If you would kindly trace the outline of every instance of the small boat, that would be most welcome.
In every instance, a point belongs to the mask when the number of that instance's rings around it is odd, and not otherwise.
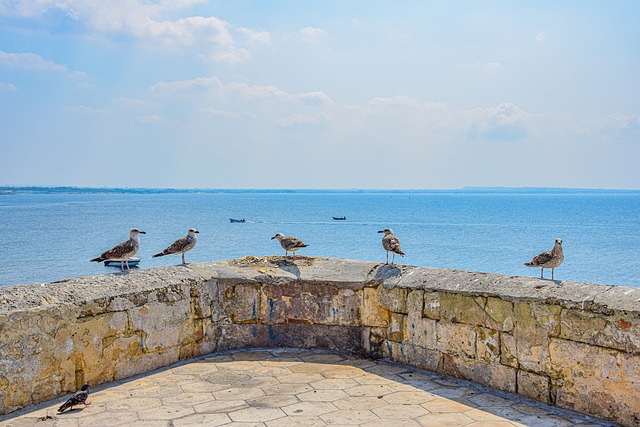
[[[121,267],[121,265],[122,261],[118,260],[108,259],[104,261],[104,265],[107,266],[112,266]],[[134,267],[138,265],[140,261],[140,258],[133,257],[128,260],[128,264],[130,267]],[[124,262],[126,267],[127,262],[125,261]]]
[[[336,216],[332,217],[334,221],[335,220],[346,220],[346,216],[338,217],[334,217]]]
[[[243,218],[244,219],[236,219],[230,218],[230,222],[233,223],[244,223],[247,221]]]

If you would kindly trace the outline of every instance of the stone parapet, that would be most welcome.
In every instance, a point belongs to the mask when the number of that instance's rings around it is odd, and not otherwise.
[[[83,383],[98,384],[125,378],[185,359],[219,350],[252,347],[317,347],[388,359],[461,378],[631,426],[640,422],[640,289],[558,281],[444,269],[384,265],[354,260],[320,258],[246,257],[238,260],[211,262],[73,279],[54,283],[22,285],[0,288],[0,415],[77,390]]]

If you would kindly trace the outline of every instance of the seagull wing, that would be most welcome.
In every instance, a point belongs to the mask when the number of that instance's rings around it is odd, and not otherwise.
[[[133,256],[137,252],[135,242],[131,239],[120,243],[111,249],[105,252],[100,255],[100,260],[111,259],[111,258],[116,259],[125,258],[129,256]]]
[[[386,245],[384,246],[386,250],[393,252],[400,255],[405,255],[401,248],[400,242],[398,238],[396,236],[392,235],[388,235],[386,236],[385,237]]]
[[[304,243],[298,238],[291,236],[287,236],[283,238],[282,239],[282,246],[286,249],[308,247],[306,246],[309,246]]]
[[[173,242],[172,244],[163,251],[163,254],[174,254],[183,252],[189,245],[190,243],[189,239],[186,237],[182,237]]]
[[[552,259],[552,251],[550,250],[542,253],[534,257],[530,263],[528,263],[528,265],[533,266],[539,266],[544,264],[548,262]]]

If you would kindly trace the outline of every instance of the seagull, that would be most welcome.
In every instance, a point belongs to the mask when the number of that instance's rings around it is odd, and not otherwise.
[[[385,265],[388,264],[388,253],[392,252],[393,256],[391,265],[394,266],[395,254],[403,256],[405,255],[401,248],[399,240],[393,233],[392,229],[386,227],[386,229],[378,231],[378,233],[384,233],[382,240],[382,245],[386,252],[386,261]]]
[[[554,280],[554,269],[558,267],[562,264],[564,257],[562,247],[562,240],[556,237],[554,246],[552,250],[546,251],[534,257],[531,262],[525,263],[524,266],[535,267],[541,267],[541,278],[544,279],[544,268],[552,268],[552,280]]]
[[[90,405],[90,403],[86,403],[89,393],[88,389],[90,385],[84,384],[81,389],[75,392],[58,410],[59,413],[63,413],[67,409],[73,410],[73,406],[76,406],[82,404],[86,406]]]
[[[285,249],[285,256],[287,256],[289,251],[294,252],[293,257],[295,257],[295,251],[301,248],[307,247],[308,245],[304,243],[299,239],[295,237],[291,236],[285,236],[281,233],[277,233],[276,235],[271,238],[271,240],[276,239],[279,241],[283,249]]]
[[[124,271],[124,265],[126,261],[127,270],[130,270],[128,260],[136,254],[140,245],[139,234],[146,234],[145,232],[133,227],[129,233],[130,239],[117,245],[111,249],[103,253],[98,257],[89,261],[94,262],[101,262],[107,259],[112,259],[117,261],[121,261],[121,271]]]
[[[196,234],[200,232],[194,228],[190,228],[186,236],[178,239],[165,249],[163,251],[152,256],[154,258],[163,256],[171,254],[182,254],[182,265],[186,265],[184,254],[192,249],[197,244],[197,238]]]

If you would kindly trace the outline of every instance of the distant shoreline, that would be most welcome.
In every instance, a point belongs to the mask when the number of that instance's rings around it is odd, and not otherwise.
[[[160,188],[96,187],[50,186],[0,186],[0,195],[33,194],[203,194],[233,194],[250,193],[283,194],[289,193],[294,194],[316,193],[347,194],[463,194],[471,195],[476,194],[488,195],[492,194],[531,195],[537,194],[544,195],[592,195],[596,194],[603,195],[640,195],[640,190],[618,189],[559,188],[541,187],[466,187],[458,189],[312,189],[237,189],[185,188]]]

